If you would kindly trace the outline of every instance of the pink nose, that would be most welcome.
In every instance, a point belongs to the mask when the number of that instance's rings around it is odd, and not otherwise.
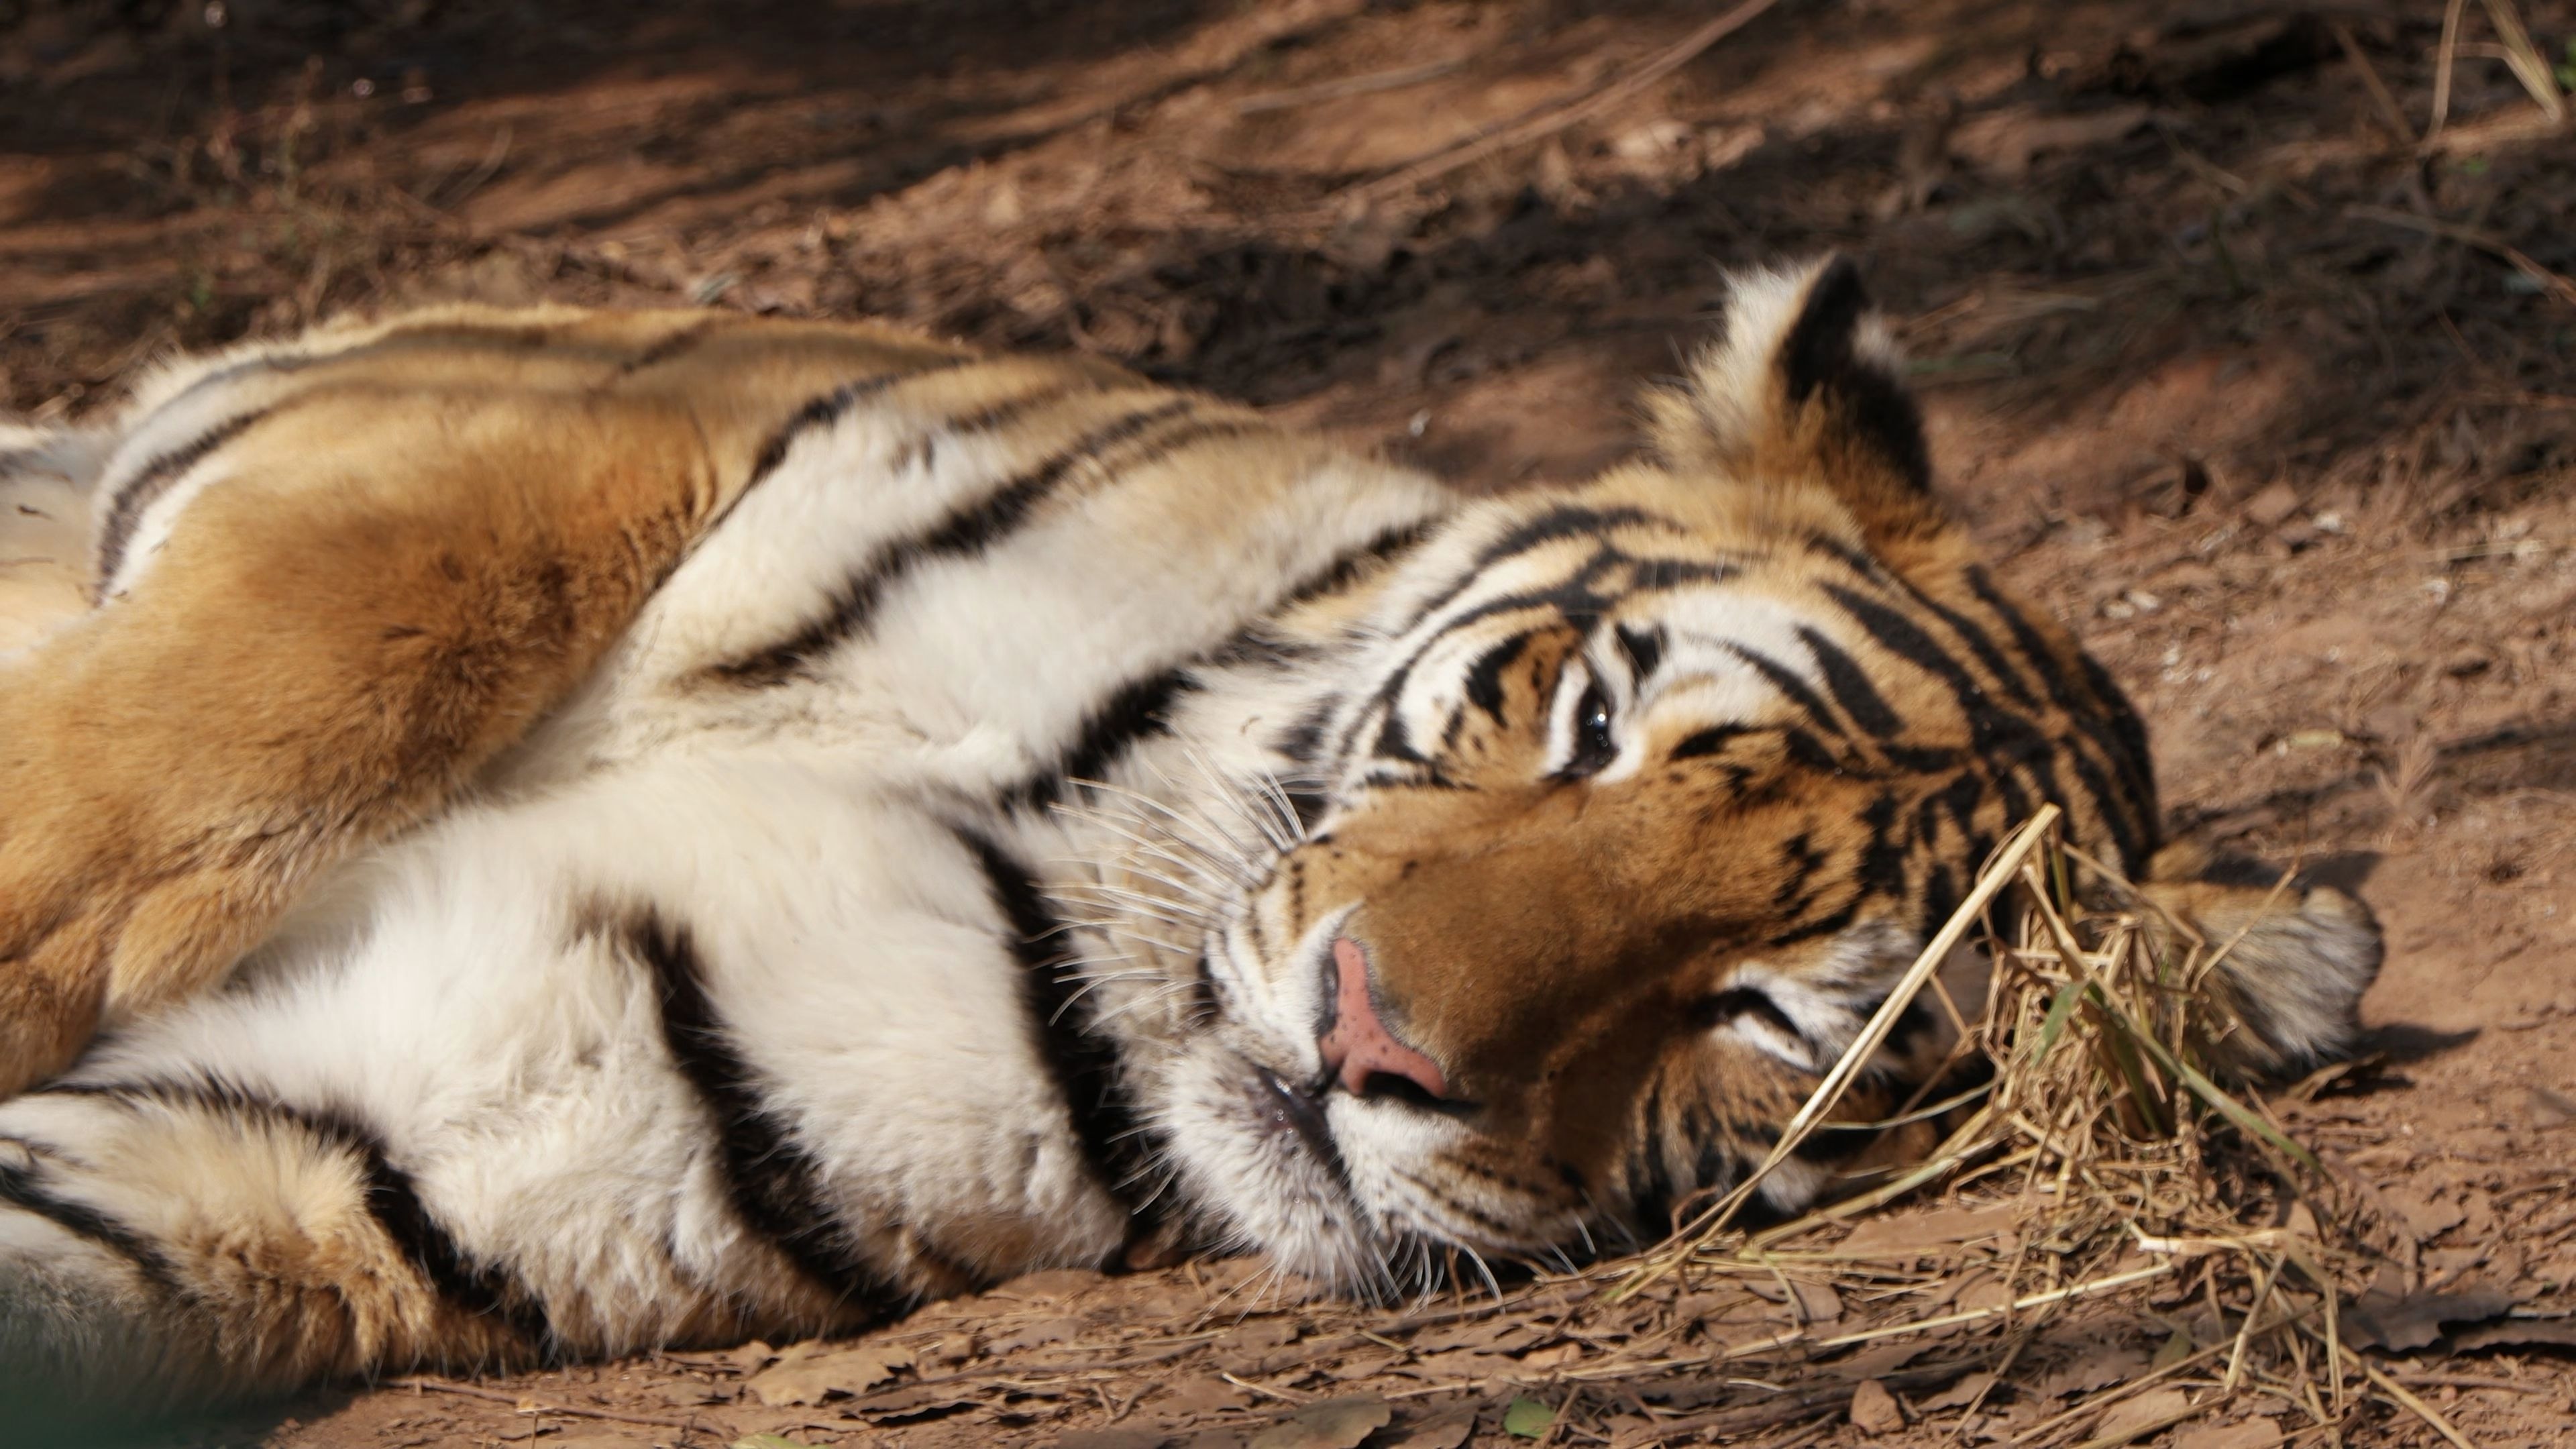
[[[1368,1095],[1371,1077],[1383,1075],[1409,1080],[1435,1099],[1445,1099],[1448,1090],[1441,1069],[1430,1058],[1397,1040],[1378,1017],[1370,996],[1368,959],[1363,948],[1347,938],[1337,938],[1333,947],[1336,983],[1335,1007],[1331,1023],[1319,1042],[1325,1073],[1355,1095]]]

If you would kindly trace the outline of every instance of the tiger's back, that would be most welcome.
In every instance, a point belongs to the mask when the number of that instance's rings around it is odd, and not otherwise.
[[[1929,493],[1920,432],[1847,267],[1744,280],[1723,342],[1655,402],[1655,453],[1576,489],[1473,501],[1231,407],[1087,362],[985,356],[887,330],[688,314],[443,312],[248,349],[164,373],[88,449],[98,606],[0,667],[0,1061],[33,1083],[107,1025],[73,1066],[1,1106],[0,1356],[51,1382],[102,1383],[139,1352],[180,1365],[178,1392],[242,1391],[423,1363],[469,1366],[850,1326],[1032,1267],[1109,1261],[1137,1239],[1252,1248],[1360,1291],[1392,1291],[1456,1250],[1509,1257],[1654,1237],[1673,1205],[1741,1178],[2011,823],[2050,801],[2115,865],[2143,872],[2157,841],[2145,742],[2119,693],[2063,632],[1995,586]],[[2247,924],[2247,948],[2213,989],[2244,1009],[2233,1060],[2272,1067],[2336,1049],[2378,950],[2365,913],[2334,893],[2193,890],[2196,920]],[[1862,1096],[1898,1101],[1942,1055],[1937,1031],[1912,1023]],[[1807,1159],[1768,1188],[1781,1207],[1822,1189],[1832,1162]]]

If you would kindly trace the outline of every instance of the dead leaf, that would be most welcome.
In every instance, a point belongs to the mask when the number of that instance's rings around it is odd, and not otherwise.
[[[1924,1410],[1959,1408],[1974,1403],[1996,1380],[1995,1373],[1982,1371],[1968,1375],[1937,1395],[1918,1401],[1917,1408]]]
[[[2168,1388],[2149,1391],[2115,1405],[2095,1425],[2091,1437],[2095,1441],[2119,1442],[2122,1435],[2136,1435],[2190,1407],[2189,1397],[2183,1390]]]
[[[2466,1221],[2466,1208],[2436,1195],[2435,1190],[2416,1183],[2398,1183],[2382,1190],[2382,1195],[2397,1209],[2404,1219],[2403,1226],[2420,1242],[2429,1241]]]
[[[1393,1372],[1433,1382],[1461,1382],[1489,1378],[1509,1372],[1516,1366],[1515,1361],[1502,1355],[1471,1349],[1462,1349],[1419,1356],[1413,1362],[1396,1367]]]
[[[750,1379],[745,1387],[771,1408],[820,1404],[835,1396],[856,1395],[892,1379],[896,1371],[914,1363],[912,1350],[885,1343],[826,1353],[813,1353],[810,1345],[800,1345],[781,1355],[778,1364]]]
[[[1288,1418],[1253,1435],[1249,1449],[1351,1449],[1391,1420],[1391,1410],[1384,1400],[1371,1395],[1322,1401],[1300,1408]]]
[[[2132,104],[2077,115],[2040,116],[2030,107],[2018,107],[1968,119],[1952,129],[1946,139],[1949,153],[2000,176],[2014,180],[2027,174],[2033,155],[2048,150],[2079,149],[2119,139],[2146,122],[2151,114],[2147,106]]]
[[[1057,1449],[1156,1449],[1167,1436],[1158,1432],[1134,1428],[1112,1427],[1103,1429],[1080,1430],[1067,1433],[1056,1440]]]
[[[1745,1287],[1768,1303],[1792,1305],[1797,1322],[1802,1323],[1830,1322],[1840,1318],[1843,1310],[1840,1297],[1831,1286],[1792,1277],[1787,1279],[1751,1278],[1745,1279]]]
[[[1904,1412],[1892,1394],[1877,1379],[1865,1379],[1855,1387],[1849,1410],[1851,1423],[1863,1432],[1872,1436],[1900,1432],[1906,1424]]]
[[[2065,1397],[2089,1393],[2134,1377],[2147,1367],[2150,1357],[2144,1350],[2131,1343],[2097,1343],[2090,1346],[2071,1363],[2040,1380],[2036,1391],[2046,1397]]]
[[[1021,1322],[987,1343],[986,1352],[998,1356],[1068,1340],[1078,1336],[1082,1325],[1079,1320],[1066,1317],[1054,1317]]]
[[[1928,1255],[1950,1245],[2011,1238],[2015,1231],[2016,1209],[2008,1203],[1984,1208],[1952,1208],[1932,1212],[1875,1217],[1863,1222],[1837,1249],[1847,1255],[1896,1257]]]
[[[2251,1419],[2227,1425],[2186,1428],[2178,1432],[2173,1442],[2173,1449],[2270,1449],[2281,1442],[2283,1437],[2278,1427],[2267,1420]]]
[[[1418,1352],[1427,1353],[1450,1349],[1473,1347],[1499,1353],[1506,1353],[1536,1340],[1539,1334],[1526,1323],[1512,1318],[1494,1316],[1426,1330],[1416,1334],[1410,1339],[1410,1346]]]
[[[2375,1285],[2345,1312],[2343,1338],[2360,1347],[2402,1351],[2423,1347],[2441,1337],[2443,1324],[2476,1324],[2500,1317],[2512,1308],[2516,1300],[2509,1294],[2488,1285],[2471,1282],[2440,1292],[2394,1295]]]
[[[731,1394],[716,1387],[693,1379],[680,1379],[660,1386],[658,1395],[664,1404],[675,1407],[692,1407],[729,1399]]]
[[[1542,1369],[1554,1368],[1578,1361],[1585,1355],[1581,1344],[1568,1342],[1524,1353],[1519,1361],[1525,1368]]]
[[[2452,1348],[2462,1351],[2504,1345],[2527,1346],[2546,1345],[2576,1347],[2576,1318],[2536,1319],[2505,1318],[2456,1330],[2450,1336]]]
[[[1335,1380],[1344,1381],[1372,1378],[1390,1369],[1405,1356],[1391,1351],[1343,1359],[1324,1371]]]
[[[1209,1361],[1222,1370],[1242,1377],[1271,1373],[1311,1359],[1311,1351],[1292,1347],[1300,1334],[1297,1322],[1287,1319],[1268,1319],[1241,1324],[1218,1344]]]
[[[1835,1366],[1838,1372],[1849,1378],[1879,1378],[1902,1368],[1931,1347],[1930,1342],[1920,1339],[1875,1345],[1838,1362]]]
[[[1398,1436],[1387,1443],[1386,1449],[1457,1449],[1466,1444],[1476,1424],[1476,1413],[1471,1409],[1451,1409],[1428,1417],[1420,1423],[1399,1431]]]
[[[1217,1376],[1192,1377],[1164,1387],[1154,1402],[1155,1409],[1168,1417],[1186,1418],[1243,1407],[1246,1401],[1244,1393]]]
[[[2529,1093],[2532,1112],[2536,1124],[2544,1128],[2559,1126],[2576,1120],[2576,1100],[2546,1087],[2534,1086]]]
[[[1107,1281],[1102,1273],[1083,1269],[1051,1269],[1028,1274],[1009,1280],[990,1291],[992,1296],[1010,1297],[1035,1302],[1053,1302],[1062,1300]]]

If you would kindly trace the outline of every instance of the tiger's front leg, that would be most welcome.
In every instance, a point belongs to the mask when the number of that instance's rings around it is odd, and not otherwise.
[[[104,1025],[199,989],[231,966],[320,868],[432,811],[584,675],[714,513],[722,497],[695,423],[672,408],[591,406],[566,396],[388,399],[363,395],[312,399],[248,425],[233,470],[190,500],[154,552],[125,566],[102,606],[0,668],[0,1097],[56,1072]]]

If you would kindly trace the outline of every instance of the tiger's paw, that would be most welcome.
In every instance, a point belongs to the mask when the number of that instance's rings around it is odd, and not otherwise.
[[[67,1068],[103,1026],[194,993],[212,982],[247,948],[263,916],[244,907],[259,898],[255,883],[220,865],[196,862],[173,865],[165,853],[141,846],[111,853],[75,832],[49,840],[32,832],[18,839],[0,838],[0,1099],[21,1091]]]
[[[52,858],[35,848],[42,841],[23,816],[12,822],[18,829],[0,835],[0,1099],[15,1094],[65,1068],[95,1034],[104,1006],[109,974],[105,939],[93,912],[98,898],[87,886],[88,872],[62,872],[59,855]]]
[[[2383,954],[2382,932],[2372,912],[2357,898],[2337,888],[2291,878],[2246,861],[2214,857],[2194,846],[2174,846],[2159,854],[2141,891],[2165,914],[2195,932],[2216,960],[2207,988],[2235,1019],[2216,1045],[2218,1063],[2244,1075],[2278,1077],[2346,1056],[2360,1035],[2359,1002],[2378,974]]]

